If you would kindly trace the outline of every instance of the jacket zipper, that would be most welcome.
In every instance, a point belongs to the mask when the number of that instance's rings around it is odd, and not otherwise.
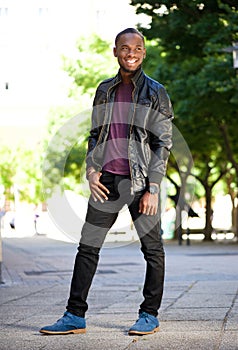
[[[132,172],[132,168],[130,159],[129,154],[129,146],[131,138],[131,136],[133,125],[135,113],[135,107],[134,98],[135,86],[134,89],[132,93],[133,112],[132,118],[131,121],[130,129],[129,133],[128,148],[128,159],[130,172],[131,184],[131,189],[130,187],[131,195],[135,194],[134,193],[134,182]]]

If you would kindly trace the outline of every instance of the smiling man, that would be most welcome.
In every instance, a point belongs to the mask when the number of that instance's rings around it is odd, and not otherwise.
[[[159,330],[158,312],[162,299],[164,279],[164,251],[161,237],[159,199],[159,190],[161,181],[166,171],[166,166],[172,144],[172,127],[171,123],[173,116],[170,100],[163,85],[145,75],[142,69],[142,63],[146,53],[144,38],[140,32],[133,28],[127,28],[116,36],[113,52],[118,61],[119,67],[118,75],[102,82],[98,87],[94,99],[91,130],[89,135],[87,157],[87,177],[91,193],[89,200],[86,218],[82,231],[75,263],[67,309],[62,318],[52,325],[41,328],[40,332],[46,334],[57,334],[84,333],[86,329],[85,315],[88,308],[87,298],[90,287],[98,265],[99,254],[107,233],[116,220],[119,212],[126,203],[128,207],[140,240],[142,253],[146,262],[146,269],[143,293],[143,299],[139,309],[139,317],[128,333],[141,335],[153,333]]]
[[[122,72],[129,73],[129,75],[124,75],[123,82],[131,82],[130,75],[136,72],[141,66],[146,54],[146,50],[144,44],[144,38],[138,34],[139,35],[134,35],[135,33],[128,32],[123,35],[117,35],[115,42],[115,46],[113,50],[115,58],[116,56]]]

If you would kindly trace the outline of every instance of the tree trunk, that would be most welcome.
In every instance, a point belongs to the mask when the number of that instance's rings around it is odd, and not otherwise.
[[[179,245],[182,245],[182,211],[179,205],[177,203],[176,207],[176,211],[175,228],[175,237],[178,241]]]
[[[238,194],[237,196],[237,201],[236,205],[233,209],[234,218],[233,221],[233,228],[235,236],[237,239],[237,243],[238,241]]]
[[[206,216],[204,232],[205,237],[204,240],[207,241],[211,241],[212,239],[211,237],[213,229],[212,224],[212,213],[213,215],[211,203],[212,199],[212,189],[210,186],[206,186],[205,188],[206,194],[205,196],[206,200]]]
[[[231,215],[232,219],[232,231],[237,239],[237,243],[238,241],[238,193],[232,186],[233,180],[233,176],[232,176],[228,174],[226,177],[226,179],[228,190],[229,195],[231,199],[232,205],[232,211]],[[238,180],[238,175],[237,178]]]

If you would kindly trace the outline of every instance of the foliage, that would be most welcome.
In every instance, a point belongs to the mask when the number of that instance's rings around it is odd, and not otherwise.
[[[109,43],[96,35],[92,35],[91,37],[78,39],[75,57],[63,57],[64,69],[72,79],[73,82],[69,94],[73,102],[72,106],[51,111],[48,126],[48,131],[47,142],[45,145],[44,170],[44,190],[46,195],[50,196],[55,186],[60,185],[61,189],[72,189],[78,192],[82,191],[80,184],[84,181],[85,169],[85,161],[87,141],[90,125],[91,110],[92,98],[99,82],[116,74],[118,67],[116,59],[113,57],[112,50]]]
[[[78,39],[77,46],[77,54],[75,58],[70,58],[64,57],[64,68],[72,79],[74,83],[70,93],[71,96],[76,96],[78,92],[90,94],[91,96],[94,95],[96,86],[103,80],[108,78],[115,74],[118,69],[117,63],[115,58],[113,58],[112,50],[109,43],[96,35],[92,35],[91,37],[82,37]]]
[[[132,0],[131,4],[137,7],[137,13],[144,13],[150,16],[151,21],[147,28],[140,28],[147,38],[158,44],[153,46],[154,53],[153,57],[157,57],[157,65],[153,64],[153,78],[163,82],[167,88],[172,99],[176,117],[174,122],[186,140],[193,156],[195,164],[194,175],[198,177],[202,183],[213,187],[219,177],[230,169],[230,164],[238,170],[238,146],[235,135],[238,127],[238,78],[232,64],[232,55],[222,50],[238,40],[238,2],[233,0],[210,0],[205,2],[185,0],[145,1]]]
[[[204,3],[197,1],[148,1],[144,2],[132,0],[131,4],[137,6],[137,12],[147,13],[151,18],[150,29],[142,29],[147,38],[157,41],[157,68],[154,72],[154,77],[167,85],[175,107],[176,117],[175,121],[186,135],[190,142],[196,145],[199,137],[204,140],[204,130],[207,134],[206,141],[210,141],[210,133],[222,123],[229,125],[229,136],[234,140],[234,131],[238,125],[237,113],[238,109],[238,94],[237,77],[233,68],[231,55],[222,51],[223,48],[238,40],[238,1],[208,1]],[[195,129],[196,133],[190,134],[191,128]],[[204,142],[199,142],[199,148],[203,146]],[[238,144],[232,142],[234,147]],[[219,137],[215,137],[218,142]],[[206,143],[206,148],[210,146]]]
[[[43,187],[45,196],[51,196],[52,192],[56,186],[60,186],[62,190],[65,189],[73,189],[72,186],[76,183],[80,183],[83,179],[84,171],[85,173],[84,165],[86,153],[86,149],[88,129],[88,122],[89,118],[87,114],[82,115],[80,114],[72,118],[69,118],[57,131],[51,138],[50,142],[47,145],[45,152],[43,164]],[[75,181],[68,181],[73,178]],[[75,186],[74,190],[76,190]]]
[[[27,202],[32,203],[38,204],[42,199],[41,188],[41,171],[40,166],[41,162],[37,155],[41,154],[38,150],[35,151],[19,147],[15,149],[11,149],[6,146],[1,148],[0,155],[0,183],[4,190],[5,201],[14,200],[14,191],[18,191],[21,200],[29,201]],[[1,202],[4,204],[4,201]]]

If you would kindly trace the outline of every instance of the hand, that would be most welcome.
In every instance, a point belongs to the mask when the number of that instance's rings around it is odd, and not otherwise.
[[[149,192],[145,192],[141,199],[140,198],[139,209],[139,213],[141,213],[147,215],[156,215],[158,210],[158,193],[156,194],[150,194]]]
[[[102,173],[94,171],[88,177],[89,185],[92,196],[95,202],[100,199],[101,203],[104,203],[104,200],[108,200],[108,198],[106,194],[109,194],[109,190],[100,182],[100,178],[102,174]]]

